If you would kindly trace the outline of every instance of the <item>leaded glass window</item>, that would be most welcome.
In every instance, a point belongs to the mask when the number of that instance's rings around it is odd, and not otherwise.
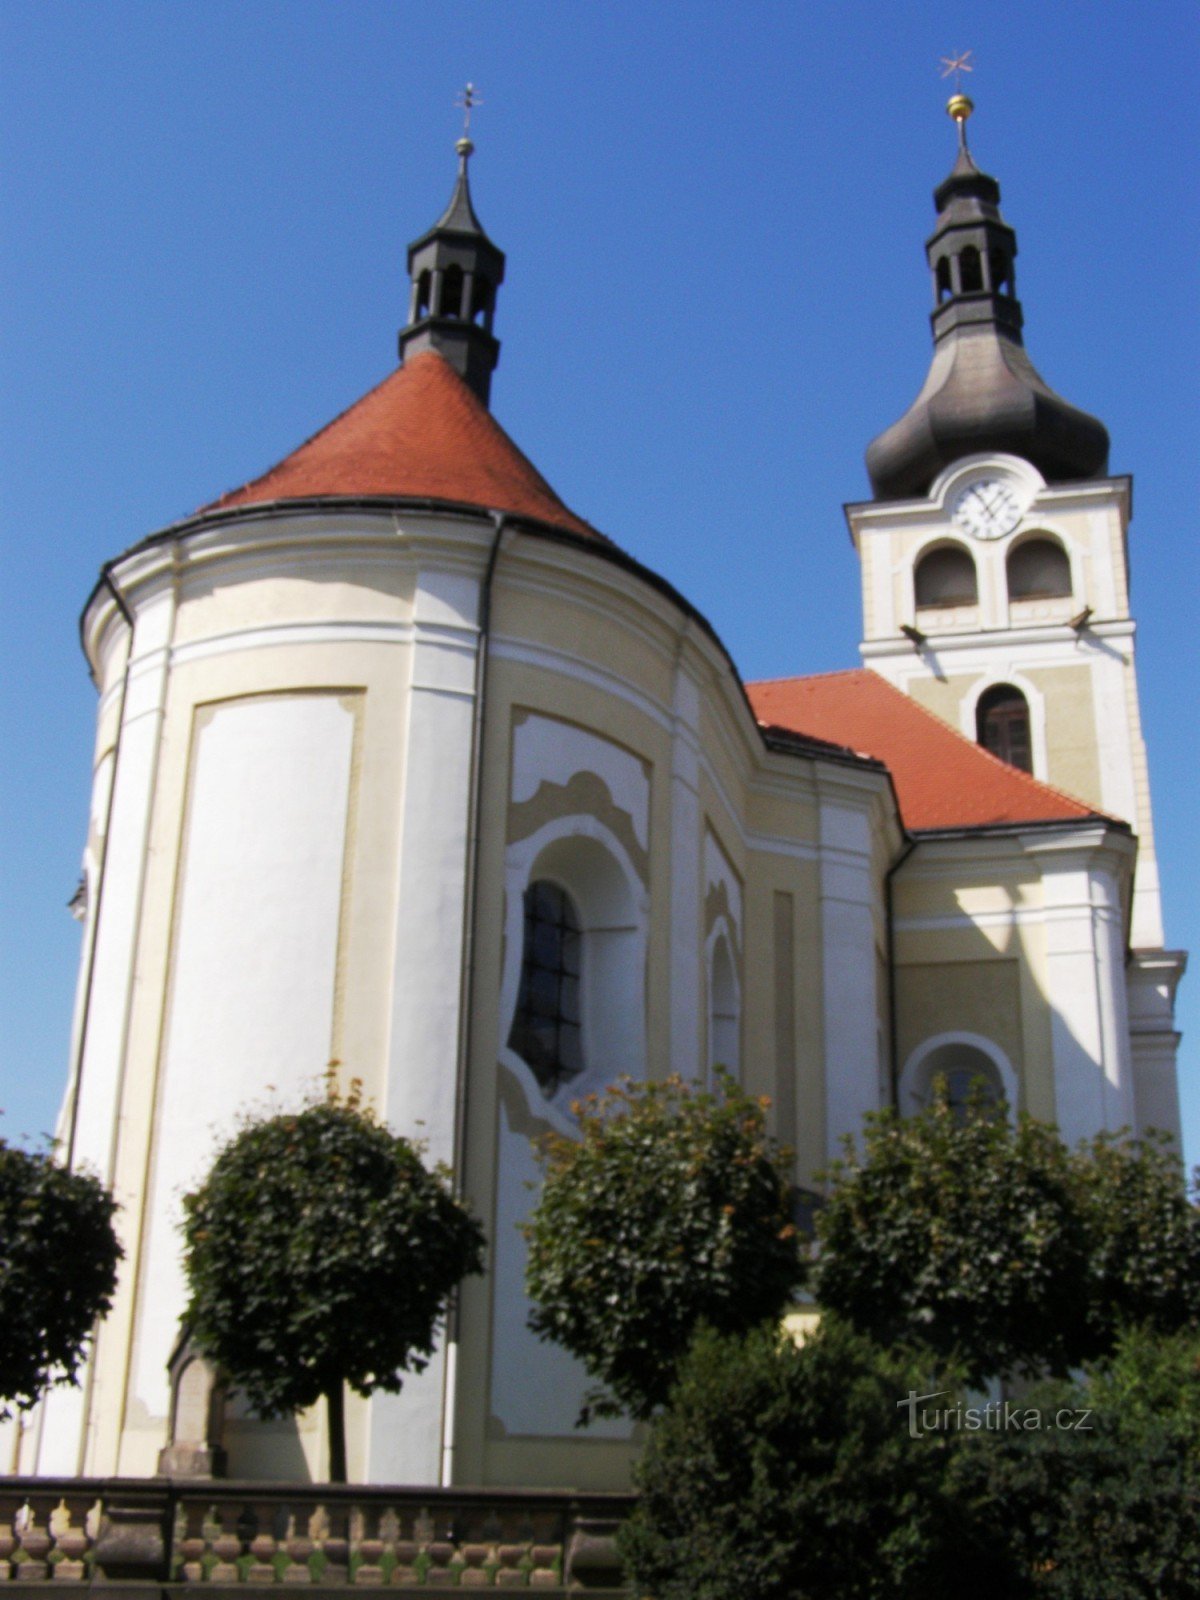
[[[580,990],[582,965],[582,937],[578,914],[568,894],[555,883],[543,879],[530,884],[524,894],[524,935],[522,969],[516,1010],[508,1043],[527,1063],[547,1096],[554,1093],[561,1084],[577,1076],[583,1069]]]

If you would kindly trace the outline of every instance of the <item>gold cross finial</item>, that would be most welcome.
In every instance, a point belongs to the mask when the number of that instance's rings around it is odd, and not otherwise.
[[[953,56],[941,58],[941,77],[944,79],[954,74],[955,91],[947,103],[947,112],[955,122],[958,130],[960,150],[967,153],[966,122],[974,108],[972,100],[961,90],[961,76],[963,72],[971,73],[974,69],[971,60],[974,51],[968,50]]]
[[[460,93],[455,103],[457,107],[464,110],[463,138],[469,137],[472,110],[483,103],[482,99],[473,83],[468,82]]]
[[[974,51],[970,49],[951,57],[941,57],[940,61],[942,69],[940,76],[944,79],[952,75],[954,79],[954,87],[957,94],[961,89],[961,75],[965,72],[969,73],[974,70],[971,60]]]

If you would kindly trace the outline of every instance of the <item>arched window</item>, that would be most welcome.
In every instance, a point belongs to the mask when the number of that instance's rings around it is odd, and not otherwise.
[[[995,1061],[979,1047],[965,1042],[954,1041],[936,1045],[906,1069],[902,1100],[904,1112],[911,1115],[932,1103],[940,1082],[956,1121],[962,1123],[975,1104],[984,1110],[1007,1107],[1008,1099],[1002,1074]]]
[[[582,942],[579,916],[567,892],[550,880],[531,882],[524,895],[524,943],[518,1000],[508,1043],[526,1061],[546,1095],[553,1094],[561,1083],[577,1076],[583,1069],[581,1014]]]
[[[475,324],[484,326],[490,331],[493,302],[493,289],[488,279],[477,273],[473,283],[471,314],[471,319]]]
[[[983,288],[982,268],[980,255],[976,246],[967,246],[961,251],[959,259],[961,293],[981,292]]]
[[[936,285],[937,299],[939,304],[949,297],[952,292],[949,256],[942,256],[936,263]]]
[[[1026,772],[1032,772],[1029,706],[1020,690],[1011,685],[1001,684],[990,688],[980,698],[976,708],[977,742],[1002,760]]]
[[[446,318],[460,318],[462,314],[462,306],[464,286],[464,275],[461,267],[455,264],[446,268],[442,279],[440,315]]]
[[[956,545],[942,545],[926,553],[918,563],[915,574],[915,598],[917,607],[945,607],[977,604],[977,586],[974,562],[966,550]]]
[[[994,248],[990,253],[989,262],[992,292],[1012,294],[1011,267],[1009,260],[1004,251]]]
[[[414,320],[429,315],[431,300],[431,272],[427,269],[420,273],[417,282],[417,294]]]
[[[1071,594],[1071,576],[1069,559],[1059,541],[1043,536],[1024,540],[1010,551],[1007,562],[1007,578],[1009,596],[1011,600],[1066,597]]]
[[[737,980],[729,939],[719,934],[712,946],[709,969],[709,1005],[708,1048],[710,1075],[716,1067],[723,1067],[736,1076],[739,1069],[740,1040],[739,1036],[740,1006]]]

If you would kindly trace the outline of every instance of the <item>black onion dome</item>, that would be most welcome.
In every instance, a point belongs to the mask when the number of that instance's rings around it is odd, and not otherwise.
[[[999,212],[1000,189],[997,181],[977,168],[960,132],[960,150],[953,170],[934,192],[938,220],[926,248],[934,285],[934,355],[920,394],[903,416],[868,445],[866,461],[875,499],[888,500],[922,496],[943,468],[972,453],[1007,452],[1029,460],[1049,482],[1079,480],[1106,474],[1109,442],[1104,423],[1068,403],[1045,383],[1032,364],[1022,342],[1022,309],[1015,291],[1016,236]]]

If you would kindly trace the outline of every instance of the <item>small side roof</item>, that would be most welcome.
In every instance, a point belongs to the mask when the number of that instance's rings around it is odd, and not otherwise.
[[[532,519],[607,544],[607,540],[566,505],[442,356],[429,350],[415,356],[264,474],[200,509],[206,512],[294,499],[395,498],[430,499],[497,510]]]
[[[912,832],[1110,818],[993,756],[871,670],[862,668],[814,676],[777,679],[745,685],[759,725],[835,742],[882,761],[892,774],[905,827]]]

